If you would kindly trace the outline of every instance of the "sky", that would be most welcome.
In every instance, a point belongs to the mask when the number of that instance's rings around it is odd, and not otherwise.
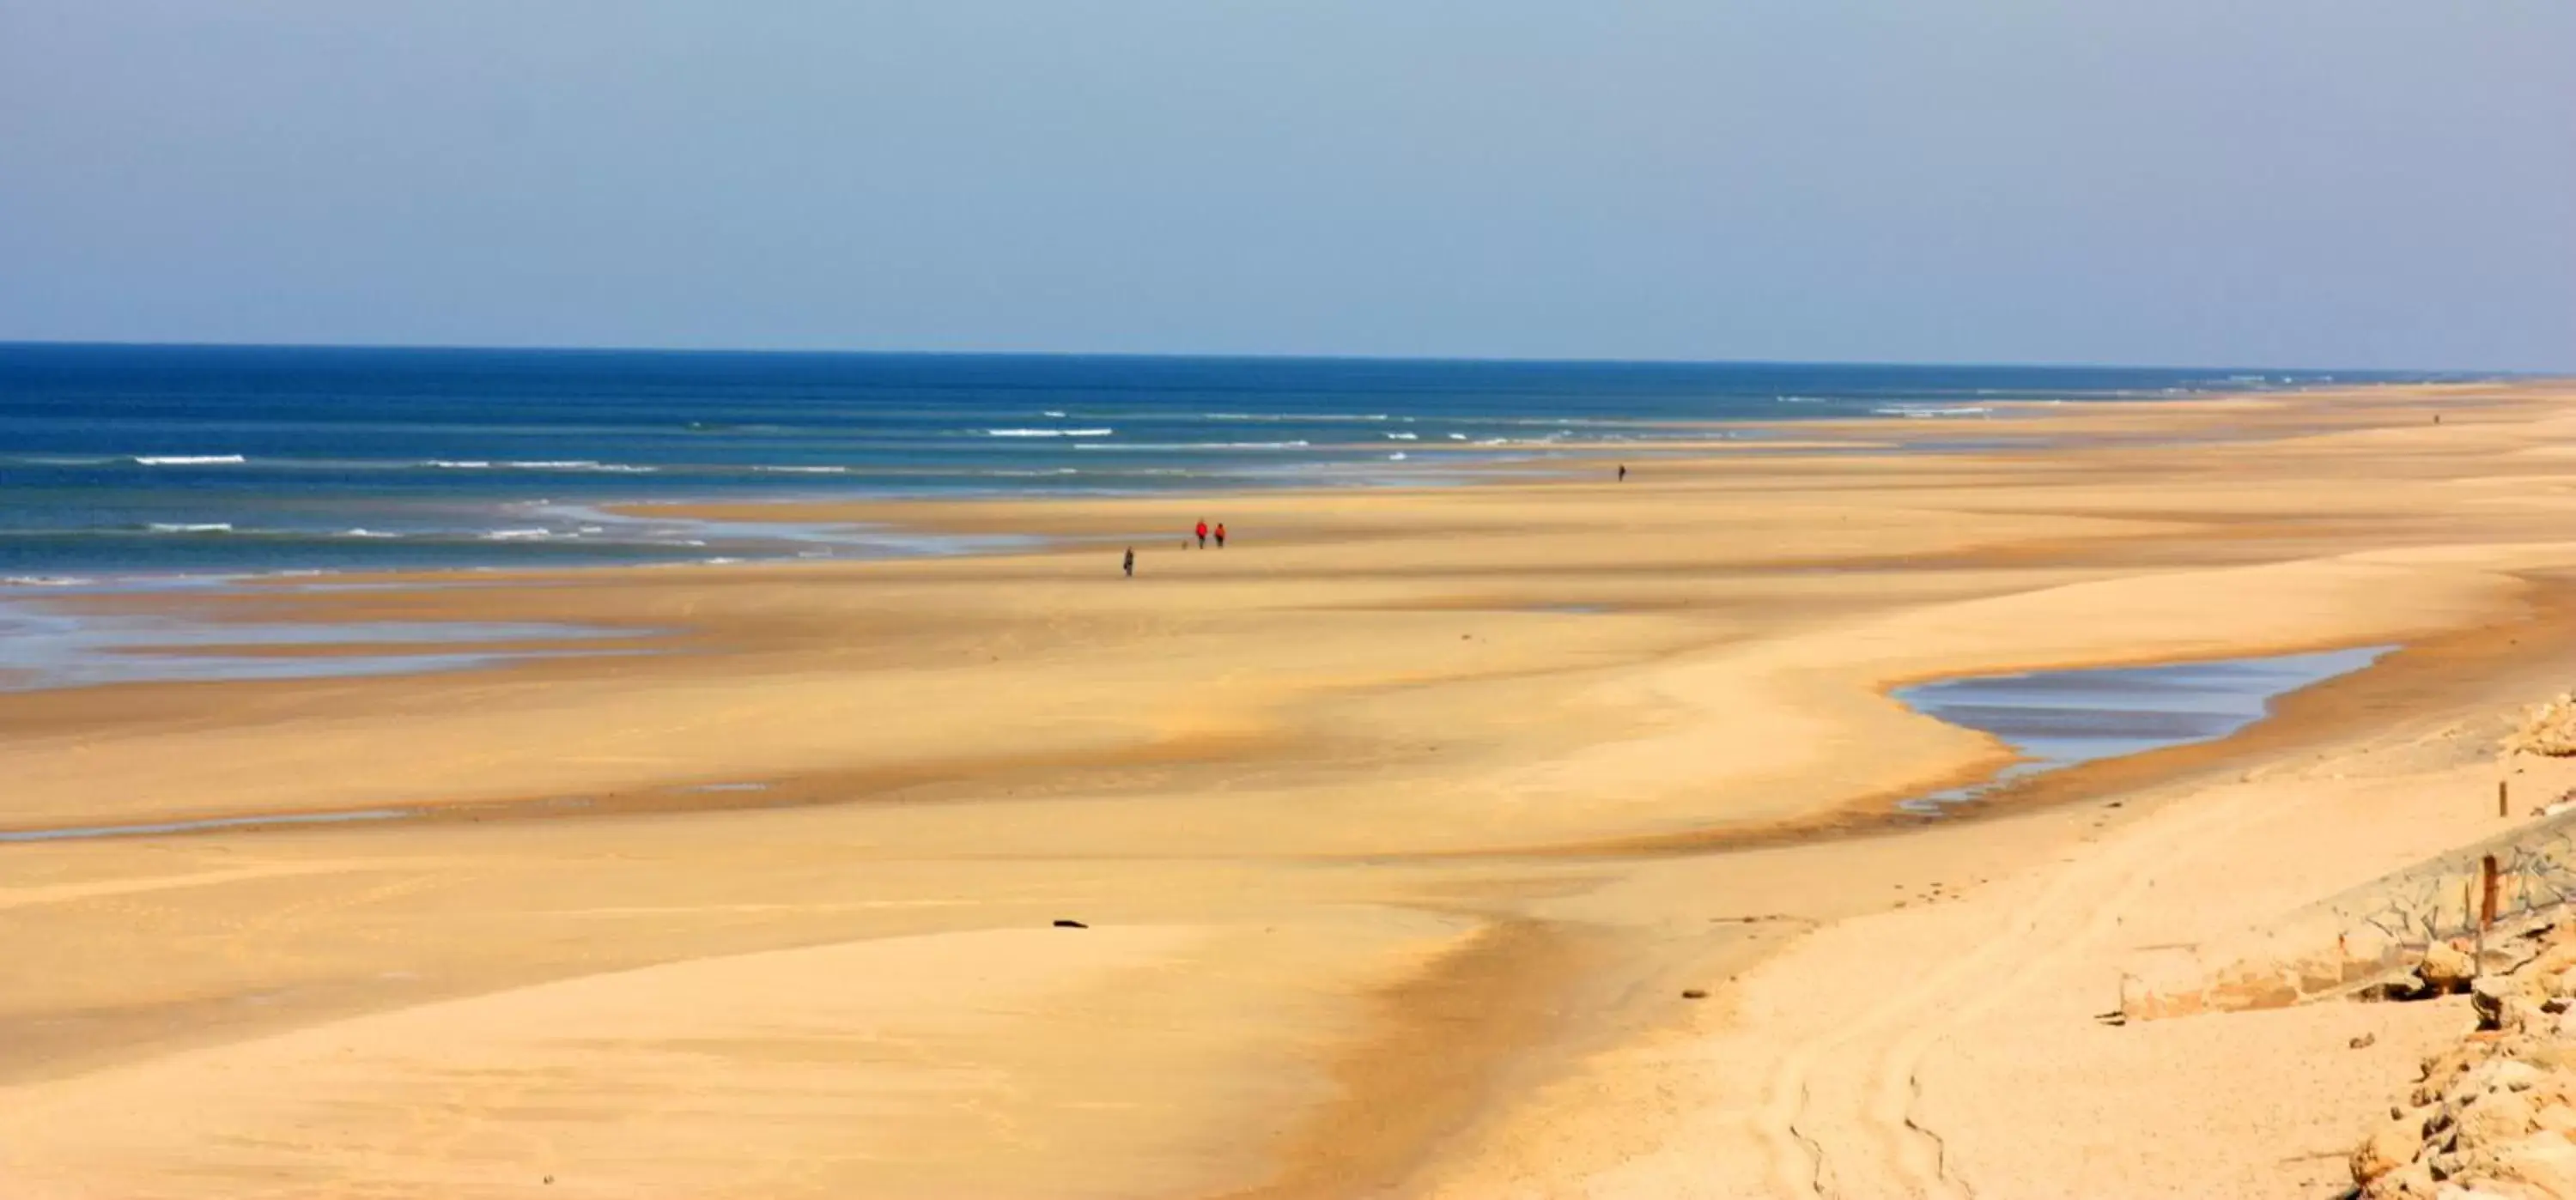
[[[2033,0],[1564,0],[928,0],[753,3],[524,0],[0,0],[0,340],[55,340],[2140,364],[2506,370],[2576,370],[2576,5],[2560,0],[2181,0],[2112,4]]]

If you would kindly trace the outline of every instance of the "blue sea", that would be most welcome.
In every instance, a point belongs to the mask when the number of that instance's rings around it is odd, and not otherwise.
[[[1749,441],[1786,436],[1801,421],[1883,414],[1924,417],[1925,442],[1957,438],[1996,401],[2133,399],[2383,378],[2365,373],[2068,368],[231,347],[0,344],[0,589],[291,572],[877,555],[978,549],[978,544],[873,530],[619,518],[604,509],[631,501],[1099,493],[1254,486],[1436,483],[1604,442],[1649,460],[1658,442],[1709,436],[1708,422]]]

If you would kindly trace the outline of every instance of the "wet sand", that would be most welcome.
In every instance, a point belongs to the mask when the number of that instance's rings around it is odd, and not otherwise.
[[[1975,945],[1982,903],[2019,929],[2018,889],[2111,892],[2087,913],[2158,901],[2166,924],[2234,922],[2457,832],[2445,820],[2382,820],[2320,838],[2297,880],[2211,887],[2284,811],[2343,829],[2322,763],[2495,713],[2575,669],[2559,575],[2576,568],[2575,391],[2525,383],[2038,410],[1963,427],[1962,436],[2046,439],[2046,451],[1706,454],[1460,488],[691,512],[1081,539],[1040,553],[932,561],[614,570],[376,590],[130,598],[112,608],[320,622],[470,621],[628,631],[641,654],[578,655],[433,676],[148,684],[0,695],[9,832],[397,808],[421,818],[1,845],[0,1188],[12,1196],[381,1195],[907,1196],[1813,1194],[1813,1162],[1840,1159],[1851,1196],[1927,1191],[1875,1101],[1800,1118],[1836,1069],[1944,1062],[1911,1042],[1953,971],[1890,1000],[1887,965]],[[2390,646],[2406,650],[2300,694],[2239,735],[2046,775],[1955,818],[1893,819],[1897,800],[1976,780],[2012,758],[1998,741],[1909,710],[1894,689],[1957,676]],[[1978,1140],[2029,1092],[2119,1084],[1955,1070],[1944,1114],[1989,1180],[2045,1180],[2082,1156]],[[2085,926],[2105,950],[2053,953],[2066,990],[2016,992],[2024,1023],[2073,1018],[2119,941]],[[2187,904],[2133,882],[2171,841],[2194,847]],[[1181,551],[1178,532],[1203,515],[1230,525],[1229,549]],[[2202,1157],[2233,1162],[2268,1151],[2201,1130]],[[2412,749],[2426,778],[2491,768]],[[1879,427],[1855,422],[1817,435],[1865,444]]]

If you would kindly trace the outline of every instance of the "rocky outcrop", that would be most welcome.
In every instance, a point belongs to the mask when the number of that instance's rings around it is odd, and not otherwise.
[[[2576,923],[2562,923],[2492,947],[2481,957],[2457,945],[2437,945],[2393,999],[2467,989],[2478,1026],[2461,1043],[2425,1059],[2417,1086],[2353,1152],[2350,1169],[2363,1197],[2420,1200],[2576,1200],[2576,1011]]]
[[[2576,756],[2576,694],[2563,694],[2527,710],[2521,723],[2505,740],[2504,747],[2508,752],[2523,753],[2555,757]]]

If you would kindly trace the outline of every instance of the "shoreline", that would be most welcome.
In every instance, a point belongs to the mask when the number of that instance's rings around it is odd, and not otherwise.
[[[2255,439],[2193,454],[2116,440],[2187,432],[2197,416],[2099,413],[2110,442],[2069,451],[1710,462],[1659,469],[1649,483],[1537,482],[1399,495],[1351,490],[1233,495],[1240,547],[1215,556],[1158,554],[1131,587],[1068,552],[858,564],[585,571],[487,586],[224,597],[217,610],[325,620],[515,619],[672,628],[673,653],[386,680],[127,686],[0,699],[0,725],[25,773],[1,825],[114,797],[366,802],[405,789],[455,807],[447,820],[1,849],[32,873],[0,902],[27,914],[25,961],[54,966],[0,994],[0,1014],[41,1032],[0,1059],[0,1093],[40,1114],[149,1109],[182,1070],[253,1070],[357,1102],[434,1064],[403,1058],[398,1032],[439,1013],[455,1050],[621,1078],[631,1056],[545,1049],[558,995],[626,996],[618,971],[684,967],[712,989],[635,1020],[680,1039],[729,1030],[727,972],[780,970],[806,980],[817,1027],[908,1029],[934,1061],[1017,1079],[1029,1095],[1126,1099],[1159,1116],[1115,1129],[1064,1116],[1090,1142],[1077,1175],[1047,1174],[1071,1144],[1044,1139],[908,1178],[827,1154],[843,1185],[878,1194],[1340,1194],[1360,1181],[1471,1197],[1504,1164],[1565,1184],[1618,1139],[1539,1158],[1527,1126],[1571,1080],[1651,1078],[1633,1056],[1687,1030],[1765,1028],[1730,981],[1772,979],[1786,950],[1935,889],[1972,889],[2176,807],[2164,799],[2108,813],[2091,799],[2181,793],[2429,713],[2483,709],[2575,658],[2554,508],[2491,503],[2493,480],[2548,473],[2559,392],[2519,387],[2443,428],[2465,453],[2390,419],[2421,398],[2263,404]],[[1893,835],[1688,843],[1712,827],[1775,828],[1992,758],[1989,740],[1913,714],[1887,692],[1927,672],[2054,669],[2403,641],[2380,665],[2300,691],[2232,738],[2056,771],[2006,801]],[[108,1117],[1,1125],[0,1176],[98,1163],[145,1127]],[[581,1117],[531,1115],[493,1101],[436,1120],[535,1128],[637,1178],[684,1178],[679,1160]],[[902,937],[951,999],[838,997],[825,966],[895,952]],[[1044,940],[1048,982],[981,982],[983,937],[1067,915],[1107,937]],[[959,1074],[811,1048],[860,1107]],[[157,1008],[79,964],[174,945]],[[455,1194],[458,1177],[398,1139],[376,1144],[388,1188]],[[1164,1062],[1154,1028],[1216,1039],[1147,1094],[1116,1081],[1117,1063]],[[1101,1061],[1051,1046],[1121,989],[1163,1023],[1099,1025]],[[925,1155],[975,1144],[975,1128],[900,1107],[890,1128]],[[487,821],[510,796],[610,800],[581,821]],[[1137,519],[1157,498],[1054,505],[1042,516],[1071,529]],[[141,920],[50,896],[147,897],[167,885],[198,899]],[[236,1120],[261,1129],[313,1118],[295,1095],[256,1095]],[[369,1074],[328,1071],[307,1034],[368,1046]],[[966,526],[1014,517],[1004,506],[962,504],[917,514]],[[1576,938],[1585,966],[1558,964],[1538,934],[1464,941],[1515,928]],[[704,1119],[789,1153],[806,1126],[753,1131],[718,1112]],[[807,1067],[754,1056],[733,1068],[790,1087]],[[1299,1081],[1287,1109],[1251,1104],[1254,1077]],[[1442,1000],[1521,1014],[1479,1033]],[[200,913],[242,921],[242,933],[186,933]],[[728,955],[834,946],[764,966]],[[209,720],[203,696],[233,697],[236,714]]]
[[[1472,479],[1414,483],[1361,459],[1307,465],[1353,478],[1323,485],[1286,471],[1272,484],[1099,491],[962,493],[945,490],[748,497],[715,493],[699,497],[511,501],[504,507],[631,520],[659,517],[747,529],[811,524],[844,530],[860,541],[940,540],[948,530],[915,521],[864,522],[776,520],[782,514],[884,510],[920,513],[952,506],[1174,501],[1295,494],[1310,497],[1351,490],[1445,490],[1455,487],[1519,486],[1576,478],[1576,467],[1596,468],[1622,457],[1704,463],[1706,456],[1834,454],[1957,454],[1947,439],[1932,439],[1932,448],[1909,452],[1902,443],[1935,427],[2000,425],[2016,436],[2043,434],[2060,415],[2097,425],[2102,415],[2249,412],[2319,394],[2429,395],[2520,387],[2545,387],[2566,381],[2536,376],[2493,375],[2365,383],[2307,382],[2250,391],[2213,389],[2180,395],[2108,395],[2078,400],[1999,398],[1964,402],[1962,407],[1925,409],[1909,404],[1853,415],[1782,420],[1621,418],[1621,424],[1705,433],[1711,436],[1650,442],[1575,439],[1513,447],[1427,442],[1397,448],[1406,455],[1471,459]],[[562,565],[458,564],[454,565],[291,567],[262,570],[109,571],[102,574],[23,573],[0,577],[0,600],[284,585],[286,580],[322,580],[313,586],[387,586],[433,580],[474,581],[632,570],[794,564],[798,556],[774,550],[765,556],[702,558],[655,556]],[[844,560],[861,562],[1038,552],[1063,548],[1002,543],[985,548],[907,550]],[[1354,451],[1386,448],[1361,440],[1322,448]],[[2016,452],[2046,448],[2025,444],[1995,447]],[[1834,437],[1795,437],[1809,429]]]

